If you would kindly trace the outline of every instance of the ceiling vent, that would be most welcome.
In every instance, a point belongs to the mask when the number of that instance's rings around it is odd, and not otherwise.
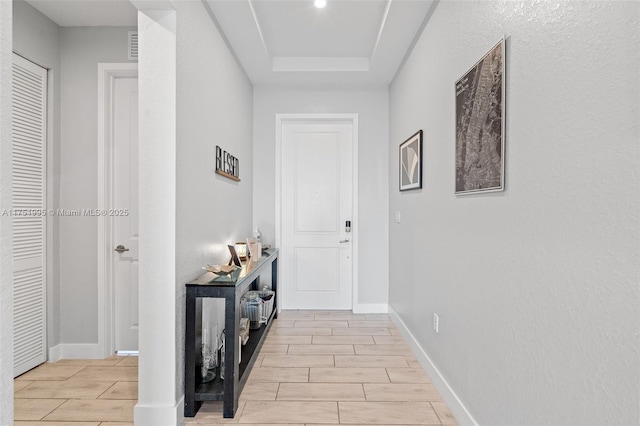
[[[128,34],[128,60],[138,60],[138,32],[136,31],[129,31]]]

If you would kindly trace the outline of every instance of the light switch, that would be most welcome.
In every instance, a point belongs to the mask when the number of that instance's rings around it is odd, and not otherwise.
[[[395,222],[397,223],[401,223],[401,213],[400,211],[396,211],[395,214]]]

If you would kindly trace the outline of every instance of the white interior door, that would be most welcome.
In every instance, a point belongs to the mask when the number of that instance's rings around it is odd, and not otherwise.
[[[352,190],[353,186],[352,161],[353,127],[351,123],[317,122],[307,124],[283,122],[282,127],[282,263],[282,305],[284,309],[352,309],[352,232],[347,232],[346,221],[352,221]]]
[[[19,56],[14,53],[13,57],[12,122],[13,180],[12,189],[13,213],[13,273],[14,341],[14,377],[19,375],[46,361],[46,285],[45,276],[46,254],[45,250],[46,244],[45,214],[46,208],[46,114],[47,70]]]
[[[113,196],[112,209],[109,213],[113,221],[113,237],[114,293],[114,314],[115,348],[118,353],[138,351],[138,239],[139,235],[138,224],[138,79],[134,77],[119,77],[114,80],[113,131]]]

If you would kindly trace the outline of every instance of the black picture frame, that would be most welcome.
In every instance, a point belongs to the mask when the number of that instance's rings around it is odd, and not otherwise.
[[[399,151],[399,190],[404,191],[422,188],[422,162],[423,140],[423,131],[419,130],[406,140],[400,144]]]

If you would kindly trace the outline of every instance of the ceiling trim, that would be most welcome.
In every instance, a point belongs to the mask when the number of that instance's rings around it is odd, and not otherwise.
[[[171,1],[167,0],[129,0],[131,4],[136,7],[138,11],[161,10],[175,10],[175,8]]]
[[[366,57],[274,57],[272,63],[273,64],[272,71],[277,72],[365,72],[369,71],[370,60]]]
[[[391,5],[393,0],[388,0],[387,3],[380,26],[375,44],[372,51],[370,59],[372,63],[373,61],[375,56],[377,52],[378,46],[380,42],[385,26]]]
[[[406,52],[389,83],[389,87],[394,82],[401,71],[404,67],[406,63],[411,55],[415,46],[422,35],[426,26],[430,20],[437,7],[441,0],[434,0],[431,4],[427,13]]]
[[[229,52],[240,69],[248,81],[251,82],[251,80],[245,68],[237,55],[230,42],[217,19],[207,0],[201,0],[201,2],[206,11],[208,15],[226,46]]]
[[[323,32],[307,30],[306,25],[331,25],[326,19],[316,16],[310,1],[302,7],[296,4],[302,0],[204,0],[214,21],[228,33],[221,32],[229,44],[230,50],[243,66],[244,70],[254,85],[286,87],[387,87],[395,76],[400,63],[406,60],[407,47],[416,43],[415,31],[424,28],[424,16],[430,9],[433,0],[379,0],[363,2],[363,10],[347,5],[343,11],[346,15],[338,15],[334,26],[336,31],[324,41],[321,37]],[[337,34],[352,34],[353,29],[360,30],[352,45],[341,45],[352,41],[345,35],[342,41]],[[286,22],[286,19],[299,19],[305,24]],[[289,37],[309,37],[309,40],[299,39],[290,40]],[[352,17],[362,15],[362,24]],[[269,10],[270,1],[279,8]],[[310,42],[310,47],[305,50],[305,42]]]
[[[265,52],[268,58],[271,58],[271,55],[267,46],[266,41],[264,37],[262,29],[256,13],[253,5],[253,1],[252,0],[248,0],[248,4],[255,24],[257,30]]]

